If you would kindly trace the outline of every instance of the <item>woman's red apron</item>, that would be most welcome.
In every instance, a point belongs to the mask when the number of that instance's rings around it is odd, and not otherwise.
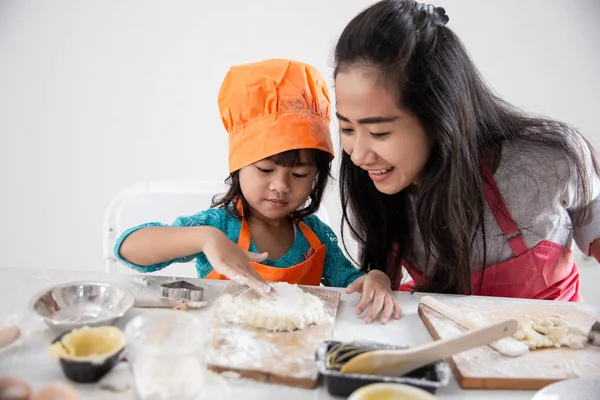
[[[485,178],[484,183],[486,200],[497,222],[513,252],[514,258],[486,268],[485,273],[481,270],[472,274],[472,289],[474,295],[551,300],[572,301],[583,301],[580,292],[580,280],[578,268],[573,261],[573,255],[571,250],[561,245],[545,239],[529,250],[500,193],[491,171],[482,162],[482,174]],[[401,286],[399,290],[408,291],[412,290],[415,282],[421,282],[422,274],[416,269],[403,263],[412,279]]]
[[[289,267],[283,268],[274,267],[258,263],[250,262],[251,265],[264,280],[275,282],[287,282],[291,284],[296,284],[318,286],[321,282],[324,267],[326,251],[326,246],[322,244],[315,233],[306,225],[300,220],[297,225],[299,229],[312,247],[304,262]],[[249,250],[251,237],[250,229],[245,219],[242,218],[241,229],[237,245],[247,252]],[[212,279],[229,280],[225,276],[213,270],[206,277],[206,279]],[[241,215],[241,207],[237,207]]]

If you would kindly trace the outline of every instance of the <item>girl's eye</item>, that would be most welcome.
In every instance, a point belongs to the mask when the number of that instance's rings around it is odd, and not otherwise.
[[[264,169],[257,166],[256,167],[261,173],[265,173],[265,174],[269,173],[273,171],[272,169]]]
[[[342,134],[346,134],[346,135],[354,133],[353,132],[353,130],[349,128],[340,128],[340,133]]]
[[[370,133],[372,137],[377,138],[381,138],[386,136],[389,135],[389,132],[386,132],[382,133]]]
[[[297,178],[304,178],[308,176],[308,174],[303,174],[293,173],[292,175]]]

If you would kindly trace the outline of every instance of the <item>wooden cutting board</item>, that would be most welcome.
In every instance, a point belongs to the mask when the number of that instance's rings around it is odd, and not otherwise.
[[[600,347],[590,345],[583,349],[558,348],[534,350],[522,356],[513,358],[502,355],[488,346],[477,348],[457,355],[448,360],[451,368],[460,386],[466,389],[507,389],[536,390],[555,382],[569,378],[582,377],[600,373]],[[476,296],[466,296],[451,299],[443,298],[445,303],[459,312],[481,321],[496,321],[508,318],[523,320],[529,317],[538,317],[559,316],[572,325],[579,327],[588,333],[594,321],[600,319],[600,307],[580,303],[480,297]],[[464,329],[447,318],[425,306],[419,305],[419,314],[428,330],[434,339],[444,339],[458,335]]]
[[[326,323],[308,326],[304,329],[288,332],[272,332],[239,324],[233,324],[223,320],[215,311],[212,321],[212,336],[207,357],[207,367],[215,372],[234,371],[243,377],[261,381],[305,388],[313,388],[317,386],[318,374],[315,361],[315,351],[320,342],[331,338],[335,318],[340,300],[340,292],[311,286],[300,286],[306,291],[320,298],[324,303],[326,315]],[[248,287],[232,282],[226,288],[224,292],[236,296]]]

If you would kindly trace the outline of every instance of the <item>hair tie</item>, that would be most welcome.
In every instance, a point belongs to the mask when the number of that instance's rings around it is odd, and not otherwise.
[[[416,2],[418,10],[426,12],[433,15],[437,24],[443,26],[449,22],[449,18],[446,13],[445,9],[442,7],[437,7],[432,4],[428,4],[424,3]]]

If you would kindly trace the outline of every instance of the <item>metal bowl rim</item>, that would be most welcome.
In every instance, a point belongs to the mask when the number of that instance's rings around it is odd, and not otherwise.
[[[133,307],[135,300],[132,292],[120,285],[108,282],[92,281],[75,281],[62,284],[54,285],[38,292],[30,299],[28,307],[31,311],[45,320],[51,321],[55,321],[55,320],[46,316],[42,315],[35,309],[35,305],[42,295],[54,290],[72,286],[87,285],[91,285],[116,288],[124,292],[127,296],[128,304],[121,313],[117,313],[110,317],[97,320],[100,321],[104,321],[116,318],[121,318]]]

